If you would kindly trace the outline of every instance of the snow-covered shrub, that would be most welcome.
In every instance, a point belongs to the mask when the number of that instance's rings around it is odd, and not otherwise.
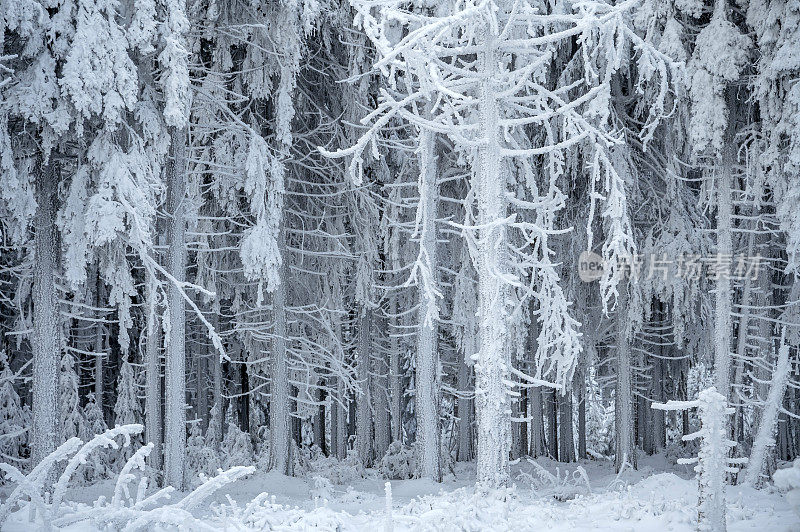
[[[335,485],[341,485],[365,478],[370,475],[369,471],[364,468],[357,454],[357,451],[350,449],[345,460],[339,460],[334,457],[326,457],[320,453],[320,455],[308,464],[308,472],[310,475],[322,477],[331,481]]]
[[[220,436],[223,432],[222,427],[222,420],[221,409],[219,405],[215,403],[211,409],[209,415],[209,423],[206,431],[205,440],[206,446],[216,451],[222,442]]]
[[[313,487],[311,491],[312,498],[316,499],[327,500],[332,498],[333,492],[333,485],[330,479],[316,474],[313,478]]]
[[[394,441],[390,445],[386,453],[379,463],[379,470],[385,479],[398,480],[414,478],[417,474],[417,454],[414,446],[410,447],[404,446],[398,441]]]
[[[232,530],[252,531],[273,530],[348,530],[353,528],[354,524],[353,517],[345,512],[336,512],[325,505],[320,505],[310,510],[296,506],[276,504],[275,497],[266,493],[262,493],[245,505],[240,507],[235,501],[230,500],[228,505],[224,505],[213,507],[214,517],[214,523],[221,523],[216,529],[224,528]]]
[[[238,465],[249,465],[253,463],[253,449],[249,434],[235,426],[230,427],[223,441],[223,447],[225,450],[223,461],[223,467],[228,468]]]
[[[791,467],[778,470],[773,474],[773,478],[776,488],[787,491],[786,498],[788,502],[792,505],[796,513],[800,516],[800,459],[796,459]]]
[[[682,460],[696,456],[699,450],[700,443],[698,440],[686,441],[684,442],[679,440],[668,443],[664,452],[665,457],[670,464],[678,464]]]
[[[202,430],[199,423],[193,423],[190,429],[190,433],[187,442],[187,466],[190,482],[194,486],[199,485],[204,478],[212,476],[220,469],[220,461],[216,451],[207,445],[206,439],[203,437]]]
[[[269,434],[268,430],[261,430],[261,427],[259,431],[261,435],[258,440],[258,444],[254,456],[254,463],[259,470],[264,471],[270,471],[269,457],[270,458]]]
[[[233,410],[233,405],[228,409],[227,420],[227,430],[222,443],[222,448],[224,450],[222,462],[224,468],[243,465],[252,465],[254,457],[252,442],[249,434],[242,431],[237,424]]]
[[[562,477],[560,468],[556,468],[555,474],[551,473],[532,459],[527,459],[534,467],[533,474],[521,471],[517,479],[530,485],[532,491],[538,496],[550,496],[561,502],[573,499],[578,496],[591,494],[591,488],[586,471],[579,465],[573,472],[565,469]]]
[[[290,443],[291,447],[291,456],[293,460],[293,467],[296,474],[304,474],[311,471],[311,463],[317,459],[321,453],[319,449],[312,446],[298,446],[293,438]]]

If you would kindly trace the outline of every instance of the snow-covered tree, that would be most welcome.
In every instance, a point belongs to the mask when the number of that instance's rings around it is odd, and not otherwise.
[[[571,378],[580,349],[578,324],[571,315],[552,260],[548,238],[558,233],[554,219],[565,198],[557,183],[564,170],[564,151],[587,143],[589,148],[590,183],[598,183],[608,192],[604,214],[611,232],[604,246],[604,257],[615,259],[632,251],[622,183],[608,148],[617,142],[606,128],[612,80],[627,42],[660,71],[663,86],[667,77],[662,56],[626,26],[627,6],[612,7],[605,4],[581,4],[568,14],[540,13],[531,4],[493,2],[440,4],[433,15],[408,10],[404,3],[384,3],[358,2],[356,22],[362,26],[379,53],[375,66],[389,81],[389,89],[382,92],[377,109],[365,117],[371,129],[350,148],[329,155],[349,158],[349,170],[358,184],[364,167],[363,152],[371,142],[374,157],[381,128],[397,116],[422,129],[447,134],[471,164],[471,188],[463,230],[477,271],[479,328],[476,373],[479,482],[494,486],[507,483],[511,417],[507,386],[512,372],[508,336],[513,287],[527,286],[526,296],[536,298],[541,307],[537,314],[540,328],[533,382],[548,380],[561,390]],[[571,100],[552,92],[546,80],[559,43],[581,34],[584,52],[575,55],[575,69],[583,74],[584,89]],[[610,267],[602,282],[605,303],[614,293],[621,274]],[[507,185],[515,181],[518,162],[529,197],[511,195]],[[524,139],[519,133],[528,124],[543,124],[544,136]],[[530,163],[536,156],[544,159],[546,170],[538,180]],[[512,208],[533,211],[532,220],[518,219],[508,211]],[[514,231],[533,249],[525,252],[512,245]],[[589,199],[593,210],[597,197],[594,193]],[[551,23],[563,29],[550,33]],[[403,36],[397,25],[408,30]]]
[[[31,427],[31,421],[30,412],[23,407],[18,394],[14,386],[15,376],[9,365],[8,359],[5,350],[0,350],[0,432],[3,436],[0,440],[0,452],[4,461],[15,462],[20,462],[25,459],[28,452],[29,431]]]
[[[137,424],[141,422],[141,406],[138,395],[137,384],[132,364],[128,360],[124,360],[121,365],[117,387],[117,399],[114,406],[114,421],[115,425],[124,425]],[[126,462],[135,451],[138,450],[138,446],[130,445],[120,454],[122,460]]]
[[[86,432],[86,422],[84,412],[79,403],[78,384],[78,377],[75,371],[75,363],[73,357],[65,351],[61,358],[58,389],[58,401],[60,417],[58,436],[61,442],[65,441],[73,437],[83,437]]]
[[[86,441],[93,439],[95,435],[102,434],[108,429],[104,419],[102,410],[97,401],[95,394],[90,392],[87,396],[87,402],[83,409],[85,420],[83,430],[79,437]],[[84,478],[87,483],[92,483],[107,478],[111,469],[113,458],[109,453],[100,451],[95,455],[82,468],[82,473]]]

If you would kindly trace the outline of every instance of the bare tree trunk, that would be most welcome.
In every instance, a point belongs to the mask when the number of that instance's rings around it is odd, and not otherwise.
[[[223,374],[222,369],[222,361],[220,356],[212,346],[210,349],[210,361],[212,369],[212,406],[217,408],[217,414],[222,420],[224,409],[222,394]],[[219,443],[223,441],[223,423],[219,422],[214,424],[214,431],[216,432],[213,436],[215,441]],[[210,318],[212,326],[217,332],[219,327],[218,312],[213,311]]]
[[[283,474],[292,476],[293,472],[290,413],[290,388],[288,370],[288,358],[286,343],[287,332],[286,299],[285,285],[286,277],[286,264],[285,259],[281,271],[281,280],[273,294],[273,310],[275,322],[275,336],[273,340],[273,358],[270,391],[271,396],[270,407],[270,449],[269,468]],[[285,241],[284,224],[282,221],[279,238],[282,252]]]
[[[337,442],[337,452],[336,457],[343,460],[347,456],[348,410],[349,404],[347,394],[342,383],[339,381],[338,390],[338,396],[342,404],[335,403],[335,411],[337,418],[337,428],[336,432]]]
[[[95,326],[95,342],[93,347],[94,357],[94,392],[96,402],[105,418],[104,383],[104,372],[103,372],[105,353],[103,347],[103,325],[99,321]],[[100,308],[103,304],[102,283],[99,278],[92,281],[97,283],[95,294],[95,307]],[[100,319],[99,311],[95,316]]]
[[[33,426],[31,464],[35,465],[56,449],[61,437],[59,426],[57,397],[58,391],[58,372],[60,356],[59,323],[59,300],[56,291],[56,271],[58,267],[58,237],[55,223],[56,213],[55,202],[60,170],[57,162],[51,160],[35,177],[36,200],[33,277],[33,335],[32,339],[33,363]]]
[[[389,327],[390,338],[389,383],[389,396],[391,420],[391,442],[395,441],[402,442],[402,403],[403,393],[401,383],[400,347],[397,335],[397,329]],[[391,298],[391,315],[390,320],[394,321],[398,319],[397,314],[397,298],[395,296]]]
[[[373,388],[372,392],[374,400],[375,459],[379,460],[384,456],[389,446],[391,434],[388,394],[388,387],[389,383],[388,374],[388,364],[383,356],[379,356],[373,361],[374,371]],[[380,324],[385,325],[382,317]]]
[[[718,275],[716,282],[715,307],[714,317],[715,382],[716,390],[730,400],[731,386],[731,360],[732,296],[731,283],[729,274]],[[722,164],[716,176],[717,216],[717,253],[721,256],[731,257],[733,252],[732,233],[733,228],[732,211],[733,166],[735,159],[733,128],[734,117],[731,113],[722,156]],[[728,88],[728,101],[735,104],[732,88]],[[729,107],[732,111],[735,107]]]
[[[362,309],[359,317],[357,374],[361,391],[356,401],[356,446],[360,460],[365,467],[370,467],[372,463],[373,451],[373,444],[370,379],[371,361],[371,330],[372,310],[366,304]]]
[[[326,393],[324,389],[317,390],[318,400],[320,403],[317,407],[317,411],[314,422],[314,442],[324,455],[328,455],[328,450],[326,442],[326,414],[325,407]]]
[[[147,329],[147,335],[145,347],[145,375],[146,381],[145,404],[145,438],[148,442],[152,442],[154,446],[148,458],[150,466],[156,471],[160,471],[162,466],[162,425],[163,427],[161,396],[161,377],[160,338],[158,318],[157,287],[156,281],[148,273],[146,281]]]
[[[625,460],[636,469],[636,460],[634,434],[631,353],[631,328],[628,318],[628,296],[621,294],[618,304],[617,327],[616,366],[615,413],[616,446],[615,459],[615,471],[619,471]]]
[[[508,328],[505,317],[509,289],[501,276],[506,270],[506,227],[500,222],[507,216],[506,182],[505,164],[501,157],[501,141],[500,112],[495,85],[498,64],[496,34],[486,35],[482,49],[478,55],[479,67],[484,77],[480,90],[479,106],[482,140],[477,150],[476,167],[473,173],[477,204],[477,252],[475,260],[478,282],[478,359],[475,367],[476,409],[478,441],[477,450],[477,482],[488,487],[506,486],[509,479],[509,459],[511,422],[507,384],[511,365],[510,352],[507,341]]]
[[[646,454],[651,455],[655,452],[655,443],[653,425],[653,413],[650,407],[651,400],[641,396],[638,396],[639,422],[639,430],[641,434],[642,449]],[[651,397],[652,395],[652,383],[651,385]]]
[[[472,400],[467,397],[459,396],[457,399],[457,411],[459,419],[458,426],[458,444],[457,461],[471,461],[473,457],[472,424],[473,417],[472,406]],[[470,367],[466,362],[464,354],[459,357],[458,366],[457,384],[459,392],[465,394],[470,392]]]
[[[166,348],[165,385],[165,483],[180,491],[185,488],[186,435],[186,354],[185,350],[186,328],[185,303],[182,292],[182,287],[176,286],[175,282],[181,283],[185,281],[186,269],[186,245],[185,241],[186,223],[185,219],[187,178],[186,171],[187,130],[171,128],[171,157],[166,167],[167,189],[167,210],[170,216],[167,221],[169,240],[167,267],[168,271],[176,281],[167,283],[167,288],[169,320],[169,334]]]
[[[339,418],[338,414],[339,406],[332,392],[329,396],[328,408],[330,417],[330,456],[338,458],[339,454],[338,427]]]
[[[559,397],[559,461],[564,462],[575,462],[575,455],[572,416],[572,395],[571,386],[567,386],[567,390],[565,394]]]
[[[511,436],[510,458],[514,460],[520,458],[523,454],[521,434],[521,422],[516,420],[522,417],[521,403],[519,398],[511,398],[512,427]]]
[[[552,389],[546,389],[543,396],[546,408],[547,424],[547,439],[546,443],[549,456],[557,461],[558,458],[558,424],[557,420],[558,402],[557,392]]]
[[[753,282],[750,276],[746,276],[744,282],[740,304],[740,315],[737,328],[736,357],[731,397],[733,398],[735,392],[740,391],[743,383],[745,366],[745,359],[749,334],[749,329],[751,322],[750,317],[752,310],[752,288]],[[743,439],[743,421],[744,411],[741,405],[737,405],[733,423],[734,430],[733,441],[740,443]],[[748,236],[748,243],[745,257],[752,257],[755,243],[755,233],[751,232]],[[738,400],[733,401],[738,404]]]
[[[520,407],[520,411],[524,420],[526,421],[520,422],[520,452],[522,456],[528,455],[528,440],[529,424],[527,420],[529,416],[529,403],[528,399],[529,395],[529,388],[521,388]]]
[[[653,451],[657,452],[663,449],[666,445],[666,413],[662,410],[652,410],[653,439]],[[664,382],[664,360],[657,358],[653,362],[653,390],[652,397],[654,401],[661,403],[665,402],[663,380]],[[662,346],[659,351],[663,354],[665,350]],[[651,405],[646,405],[649,410]]]
[[[346,409],[347,401],[346,392],[343,383],[339,377],[334,377],[334,384],[330,396],[331,446],[331,456],[341,459],[346,458],[347,446],[347,413]],[[343,363],[345,359],[345,354],[343,348],[344,340],[341,317],[338,313],[333,313],[332,322],[333,331],[336,336],[336,344],[337,356]],[[343,303],[339,299],[337,308],[341,308]]]
[[[291,399],[290,404],[291,414],[290,419],[291,435],[291,439],[298,448],[302,447],[303,443],[302,432],[302,421],[298,416],[298,404],[297,400],[299,393],[297,386],[290,386],[290,397]]]
[[[436,138],[434,132],[423,129],[419,135],[418,157],[420,170],[419,187],[420,197],[417,218],[419,225],[420,252],[414,270],[418,278],[419,307],[418,314],[418,337],[416,359],[416,398],[417,440],[420,453],[419,464],[421,476],[437,482],[441,481],[440,388],[438,341],[437,270],[437,236],[436,227],[438,187],[437,176]]]
[[[347,399],[347,440],[349,445],[351,438],[355,437],[357,433],[356,421],[357,413],[357,395],[354,393],[349,393]],[[357,451],[356,447],[353,448]]]
[[[576,378],[574,388],[577,400],[578,414],[578,458],[583,459],[588,458],[586,442],[586,387],[585,372],[582,368]]]
[[[775,444],[775,438],[776,424],[787,386],[791,367],[789,359],[789,346],[783,334],[781,340],[781,344],[778,350],[777,363],[773,374],[769,392],[760,420],[749,462],[745,474],[745,483],[755,486],[759,486],[768,475],[763,475],[767,456],[768,449]]]
[[[531,439],[530,452],[531,456],[536,457],[546,455],[545,446],[544,422],[543,417],[543,392],[542,387],[534,387],[530,389],[531,415]]]
[[[204,434],[208,423],[209,412],[208,395],[208,359],[214,356],[214,348],[210,344],[203,354],[199,349],[196,358],[196,384],[197,406],[197,413],[200,419],[201,427]]]

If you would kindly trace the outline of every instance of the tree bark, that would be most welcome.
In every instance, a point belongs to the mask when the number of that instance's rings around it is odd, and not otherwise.
[[[728,271],[723,275],[717,275],[716,284],[714,323],[715,371],[715,386],[719,393],[730,399],[731,385],[731,361],[732,295],[730,275]],[[717,218],[717,254],[722,257],[732,257],[733,249],[732,237],[733,223],[732,218],[733,210],[731,197],[733,182],[732,174],[735,157],[733,107],[729,106],[730,112],[728,129],[726,133],[721,165],[716,176]],[[732,88],[727,88],[729,104],[735,104]]]
[[[167,294],[169,314],[169,334],[166,349],[165,384],[165,483],[180,491],[185,488],[186,436],[186,354],[185,349],[186,327],[185,304],[181,287],[175,284],[185,282],[187,253],[185,240],[186,224],[185,218],[187,178],[186,171],[187,129],[179,129],[171,128],[171,157],[166,167],[167,187],[167,210],[170,216],[167,221],[167,231],[169,238],[167,269],[176,281],[167,283]]]
[[[338,429],[338,414],[339,406],[332,393],[330,395],[328,404],[328,408],[330,415],[330,456],[338,458],[339,454]]]
[[[285,259],[281,269],[280,282],[273,293],[273,310],[275,322],[275,335],[273,341],[273,359],[270,389],[270,448],[269,469],[291,476],[293,472],[293,462],[291,454],[290,389],[288,370],[288,358],[286,343],[287,332],[286,299],[285,283],[286,277],[286,265]],[[282,251],[285,242],[284,223],[281,221],[280,236],[280,246]]]
[[[549,456],[554,460],[558,460],[558,424],[557,419],[558,403],[557,392],[552,389],[546,389],[543,396],[546,410],[547,422],[547,438],[546,443]]]
[[[529,403],[528,399],[529,395],[529,388],[522,388],[520,392],[521,393],[520,402],[520,410],[522,417],[526,421],[522,421],[519,428],[520,448],[521,455],[526,456],[528,453],[528,440],[529,424],[527,420],[529,412]]]
[[[460,396],[456,398],[457,404],[457,411],[459,419],[458,426],[458,442],[457,461],[471,461],[473,457],[472,424],[473,417],[472,406],[472,400],[467,397]],[[458,366],[457,385],[460,393],[465,394],[470,392],[470,367],[466,362],[465,357],[466,353],[462,353],[459,357]]]
[[[521,427],[522,423],[519,421],[515,421],[522,417],[521,402],[519,398],[512,398],[511,401],[512,420],[511,437],[510,458],[513,460],[519,459],[523,454],[521,434]]]
[[[509,480],[509,463],[511,416],[507,386],[511,363],[507,340],[506,306],[508,302],[508,287],[500,275],[506,271],[506,228],[501,222],[507,216],[506,177],[501,152],[500,112],[494,82],[497,78],[497,67],[500,59],[497,55],[497,36],[487,27],[487,36],[478,58],[480,71],[484,74],[481,85],[479,107],[482,141],[477,151],[473,188],[477,199],[477,256],[473,257],[477,269],[479,310],[478,359],[475,367],[476,383],[476,410],[478,439],[477,452],[477,482],[487,487],[505,486]]]
[[[559,406],[558,410],[559,418],[559,454],[558,459],[562,462],[575,462],[575,456],[572,416],[572,397],[571,386],[567,386],[567,392],[563,395],[559,397]]]
[[[338,386],[339,391],[338,396],[342,404],[338,402],[332,402],[337,420],[336,430],[337,448],[335,456],[340,459],[346,458],[347,454],[347,409],[348,399],[344,390],[344,386],[340,382]]]
[[[55,207],[57,186],[60,175],[58,163],[52,160],[35,175],[36,207],[35,220],[33,282],[33,384],[32,388],[33,426],[31,461],[34,466],[56,449],[61,437],[59,428],[57,396],[58,392],[58,374],[60,358],[59,301],[56,291],[56,271],[58,267],[58,237],[55,223],[56,213]]]
[[[359,319],[357,373],[361,392],[356,402],[356,446],[359,458],[364,466],[369,468],[372,464],[373,450],[373,444],[370,379],[371,361],[371,331],[372,309],[364,304]]]
[[[96,403],[99,407],[105,419],[104,396],[104,363],[105,353],[103,347],[103,325],[98,321],[95,327],[95,342],[93,347],[94,357],[94,391]],[[102,282],[99,277],[94,281],[97,285],[95,293],[95,306],[100,309],[103,305]],[[96,318],[100,318],[99,312],[96,312]]]
[[[326,430],[325,393],[321,388],[316,391],[317,400],[319,403],[313,422],[313,426],[314,444],[319,448],[323,455],[327,455],[326,436]]]
[[[615,424],[616,438],[615,469],[618,473],[626,459],[631,466],[636,467],[636,460],[634,434],[631,355],[631,337],[632,333],[628,317],[628,311],[627,294],[620,294],[618,303],[617,328],[615,408]]]
[[[391,435],[389,405],[387,394],[388,378],[387,372],[388,368],[386,362],[381,357],[375,360],[375,376],[373,383],[372,395],[374,400],[374,427],[375,433],[374,440],[376,460],[380,460],[386,453],[388,449]]]
[[[208,359],[214,356],[214,347],[209,343],[203,354],[199,349],[196,358],[196,384],[197,406],[197,414],[200,420],[202,430],[204,434],[208,423],[209,414],[208,391]],[[199,339],[202,338],[202,334],[198,334]]]
[[[330,397],[331,439],[331,455],[339,459],[345,458],[347,450],[347,412],[346,408],[347,402],[346,392],[341,379],[335,375],[334,380],[333,392]],[[343,348],[344,340],[341,316],[337,313],[333,313],[332,318],[332,325],[334,333],[337,337],[336,344],[337,355],[343,363],[345,360],[345,354]],[[337,308],[342,308],[342,302],[338,290],[336,293],[339,298]]]
[[[222,394],[222,382],[223,374],[222,361],[220,355],[212,347],[210,350],[210,361],[212,369],[212,405],[216,407],[221,420],[224,415],[224,408]],[[219,422],[214,425],[215,434],[213,435],[216,442],[220,443],[223,439],[223,423]],[[212,326],[218,332],[219,323],[217,311],[213,311],[210,318]]]
[[[436,140],[433,132],[423,129],[419,135],[418,157],[420,170],[419,185],[420,198],[417,219],[420,226],[420,249],[417,268],[419,295],[417,356],[416,361],[416,396],[417,440],[420,452],[419,464],[421,477],[441,482],[441,450],[439,416],[440,400],[439,396],[440,380],[439,373],[437,283],[437,240],[436,225],[438,193],[435,145]]]
[[[753,281],[748,274],[744,280],[740,304],[740,315],[737,326],[735,371],[734,369],[731,398],[733,398],[734,391],[741,390],[745,369],[745,359],[747,348],[747,342],[749,337],[750,317],[752,310],[751,302]],[[736,399],[737,404],[733,420],[734,434],[732,440],[740,443],[743,439],[744,410]],[[745,257],[752,257],[755,243],[755,233],[751,232],[748,236],[748,243]],[[751,229],[755,229],[755,224],[751,224]]]
[[[145,348],[145,375],[146,381],[145,404],[145,439],[154,445],[153,449],[148,457],[148,461],[153,470],[160,471],[162,466],[162,429],[163,425],[161,395],[161,376],[160,339],[158,318],[157,285],[156,280],[147,273],[146,286],[147,322],[147,334]]]
[[[542,456],[546,454],[545,447],[545,437],[543,413],[543,392],[542,387],[536,387],[530,388],[531,418],[531,442],[529,454],[534,457]]]
[[[769,392],[759,423],[757,432],[747,468],[745,472],[745,483],[754,486],[759,486],[768,475],[763,475],[768,449],[775,444],[776,423],[785,392],[788,383],[791,366],[789,359],[789,346],[783,337],[778,352],[777,363],[773,374]]]
[[[389,386],[389,394],[391,425],[391,442],[395,441],[402,442],[402,403],[403,395],[401,379],[400,348],[397,333],[398,329],[390,327],[389,330],[390,335]],[[397,296],[391,297],[391,315],[390,320],[394,321],[398,320],[397,313]]]
[[[653,410],[650,403],[647,408],[652,410],[653,444],[653,451],[657,452],[663,449],[666,445],[666,412],[662,410]],[[665,402],[664,389],[664,367],[665,361],[657,357],[653,362],[652,397],[654,401],[661,403]],[[662,346],[659,351],[663,355],[665,350]]]

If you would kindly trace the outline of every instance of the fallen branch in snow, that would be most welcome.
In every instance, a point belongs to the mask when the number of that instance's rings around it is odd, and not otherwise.
[[[152,529],[157,526],[170,526],[188,530],[215,530],[215,528],[197,519],[192,512],[222,487],[252,473],[256,468],[240,466],[219,473],[216,477],[209,479],[178,502],[170,505],[157,506],[146,510],[160,499],[167,498],[175,491],[170,487],[162,489],[149,497],[143,498],[144,490],[139,490],[136,500],[129,506],[104,505],[99,498],[92,507],[79,506],[76,510],[59,521],[60,526],[81,521],[89,521],[101,529],[122,530],[127,532]]]
[[[127,447],[130,443],[130,436],[143,432],[144,428],[141,424],[129,424],[115,427],[95,436],[88,442],[81,447],[75,455],[70,460],[55,486],[53,494],[51,507],[57,512],[65,494],[69,482],[72,476],[79,466],[85,464],[88,457],[93,451],[97,449],[110,447],[115,450],[119,449],[119,444],[114,441],[114,438],[121,436],[125,439],[123,446]]]
[[[64,503],[64,497],[71,478],[80,465],[85,464],[87,459],[94,450],[105,447],[119,449],[121,445],[114,439],[122,435],[126,447],[130,442],[130,437],[143,431],[142,425],[131,424],[116,427],[96,436],[85,444],[78,438],[72,438],[46,457],[26,476],[9,464],[0,463],[0,468],[17,486],[0,509],[0,526],[6,521],[14,507],[21,503],[21,499],[27,496],[30,510],[26,524],[39,529],[50,530],[51,526],[63,527],[82,522],[88,522],[102,530],[119,530],[130,531],[151,529],[156,525],[198,530],[214,530],[214,528],[196,519],[192,512],[222,487],[254,472],[255,468],[239,466],[220,472],[216,477],[209,479],[178,502],[171,505],[158,505],[161,500],[168,499],[175,490],[171,487],[165,487],[146,497],[148,478],[141,476],[135,499],[130,496],[129,484],[137,478],[133,471],[145,471],[145,459],[153,449],[153,444],[149,443],[135,452],[122,468],[116,482],[113,497],[109,504],[103,495],[91,505]],[[67,466],[53,487],[52,495],[44,485],[54,465],[69,459]]]
[[[10,464],[0,463],[0,469],[6,473],[7,477],[16,482],[17,486],[8,497],[0,510],[0,526],[5,522],[13,508],[23,496],[27,495],[33,505],[37,506],[43,519],[48,520],[46,505],[44,501],[45,497],[41,494],[44,482],[48,477],[51,469],[57,463],[66,460],[81,447],[82,441],[76,437],[72,437],[60,446],[52,453],[46,457],[26,476]],[[46,521],[44,526],[48,526]]]

